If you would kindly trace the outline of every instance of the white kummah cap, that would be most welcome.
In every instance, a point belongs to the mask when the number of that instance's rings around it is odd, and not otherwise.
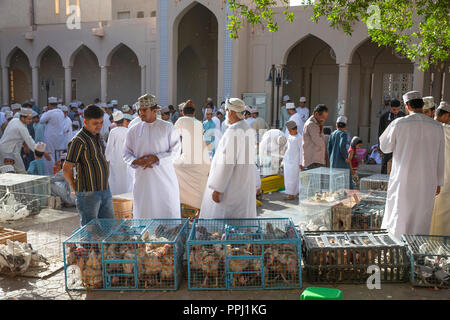
[[[426,96],[428,97],[423,97],[424,104],[423,109],[433,109],[431,108],[435,107],[434,101],[434,97],[432,96]]]
[[[77,102],[71,102],[69,105],[71,108],[78,107]]]
[[[339,116],[337,119],[336,123],[342,123],[347,124],[348,119],[347,118],[346,116]]]
[[[113,105],[111,104],[106,104],[106,108],[113,108]]]
[[[249,111],[247,112],[251,113],[252,109],[251,107],[246,105],[245,107],[245,111]]]
[[[59,98],[58,101],[58,103],[62,104],[63,103],[63,99],[61,98]]]
[[[208,96],[207,101],[211,101],[212,103],[213,99],[209,97]]]
[[[112,114],[113,117],[113,121],[116,122],[117,122],[123,119],[124,117],[123,113],[121,111],[117,111]]]
[[[403,100],[405,104],[409,101],[411,100],[418,99],[422,99],[422,94],[418,91],[412,91],[405,93],[403,96]]]
[[[20,113],[21,116],[32,116],[33,112],[33,110],[29,108],[21,108]]]
[[[42,142],[38,142],[35,147],[35,150],[41,152],[45,152],[46,146],[46,144]]]
[[[443,110],[449,112],[450,112],[450,105],[449,103],[445,101],[441,101],[437,109]]]
[[[137,102],[133,104],[132,107],[133,110],[137,110],[139,107],[139,103]]]
[[[286,94],[283,98],[283,101],[286,102],[291,99],[290,98],[288,95],[287,96]]]
[[[164,106],[166,107],[162,107],[161,110],[160,108],[161,114],[170,112],[170,110],[168,106]]]
[[[223,115],[224,115],[224,111],[222,109],[218,109],[216,112],[216,114],[219,113]]]
[[[240,113],[244,112],[246,107],[244,101],[238,98],[229,98],[231,99],[227,99],[225,103],[226,109],[227,109]]]
[[[48,103],[51,104],[56,104],[58,103],[58,99],[55,97],[49,97],[48,99]]]
[[[286,109],[295,109],[295,104],[293,103],[287,103],[286,105]]]
[[[157,105],[155,96],[151,94],[146,94],[138,98],[138,106],[139,108],[144,107],[153,107]]]
[[[284,136],[279,136],[277,139],[277,144],[282,147],[285,145],[286,145],[287,141],[286,137],[283,135]]]
[[[253,107],[255,108],[251,108],[251,113],[259,113],[259,111],[257,107]]]
[[[28,101],[31,103],[35,103],[37,101],[33,98],[32,98]]]
[[[306,97],[301,97],[299,100],[299,102],[306,102]]]
[[[33,110],[32,112],[32,116],[33,118],[39,116],[37,112]]]
[[[68,107],[64,105],[63,106],[62,104],[61,109],[63,112],[68,112]]]
[[[3,107],[2,107],[0,111],[6,113],[4,112],[11,111],[11,108],[7,106]]]
[[[11,106],[11,110],[19,110],[21,109],[21,105],[17,103],[16,104],[12,104]]]
[[[10,159],[15,160],[15,158],[14,154],[10,153],[7,153],[3,155],[3,159]]]
[[[96,105],[102,108],[106,108],[107,107],[106,103],[100,102],[102,103],[99,103]]]
[[[291,121],[287,121],[286,123],[286,127],[289,129],[293,129],[297,127],[297,125],[295,121],[289,120]]]
[[[43,112],[46,112],[48,109],[48,107],[46,106],[43,107]]]
[[[112,106],[117,105],[118,105],[118,101],[116,100],[111,100],[111,105],[114,105]]]
[[[129,112],[130,111],[130,107],[128,105],[124,105],[122,108],[122,111],[125,112]]]
[[[135,118],[131,115],[126,113],[124,115],[123,113],[123,118],[127,120],[131,121]]]

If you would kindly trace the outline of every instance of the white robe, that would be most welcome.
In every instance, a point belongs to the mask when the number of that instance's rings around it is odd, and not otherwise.
[[[111,122],[109,119],[110,117],[110,115],[105,112],[104,115],[103,124],[100,134],[104,141],[107,142],[110,130]]]
[[[71,119],[67,116],[64,120],[64,136],[65,138],[63,143],[61,147],[61,149],[67,149],[68,144],[72,138],[73,137],[72,130],[72,123]]]
[[[284,156],[284,176],[285,190],[288,195],[292,195],[296,196],[299,192],[299,182],[300,166],[302,162],[302,137],[299,133],[295,136],[291,135],[290,134],[287,140],[287,148],[286,152]]]
[[[436,196],[435,201],[433,214],[430,232],[431,235],[441,235],[450,236],[450,125],[444,125],[445,139],[445,165],[444,184],[441,188],[440,194]]]
[[[141,118],[137,116],[138,117],[136,117],[132,120],[128,126],[128,130],[129,129],[137,124],[142,122]]]
[[[113,196],[132,192],[132,185],[134,177],[133,170],[123,159],[123,151],[128,129],[125,127],[120,126],[111,130],[105,151],[105,155],[106,159],[110,164],[109,186]]]
[[[305,124],[302,119],[300,114],[298,113],[293,113],[295,114],[291,115],[288,121],[294,121],[297,125],[297,129],[298,133],[302,133],[303,131],[304,124]],[[285,132],[286,137],[287,139],[290,135],[288,130],[286,127]],[[301,127],[301,131],[300,129]]]
[[[207,181],[210,168],[210,161],[206,144],[203,138],[203,126],[201,122],[193,117],[187,117],[183,116],[176,121],[175,126],[181,138],[181,144],[182,154],[175,162],[174,166],[178,180],[180,192],[180,199],[181,203],[200,209]]]
[[[284,153],[285,147],[280,148],[277,142],[278,136],[284,136],[284,133],[278,129],[269,129],[263,136],[259,145],[259,158],[261,170],[261,174],[264,176],[275,175],[279,173],[280,165],[280,159]]]
[[[252,127],[252,125],[255,119],[254,118],[250,116],[249,118],[245,119],[245,120],[249,126],[250,127]]]
[[[297,106],[296,110],[299,115],[300,115],[300,119],[302,120],[301,128],[298,128],[299,131],[297,132],[303,132],[303,128],[306,121],[308,120],[309,116],[309,108],[307,107],[304,108],[298,107]]]
[[[54,164],[56,159],[55,158],[55,150],[60,150],[65,141],[64,132],[64,113],[59,109],[52,109],[42,114],[40,118],[40,123],[45,124],[44,141],[46,144],[46,152],[50,152],[51,161],[46,161],[47,168],[47,172],[52,173]]]
[[[219,144],[212,162],[206,190],[203,199],[200,214],[200,218],[256,218],[256,196],[255,162],[256,158],[254,146],[255,142],[254,130],[250,128],[246,122],[241,120],[229,126],[222,138]],[[212,195],[214,191],[221,193],[220,198],[220,203],[213,202]]]
[[[25,167],[22,159],[20,153],[24,141],[33,153],[35,149],[35,143],[30,135],[28,130],[25,124],[20,121],[20,119],[12,119],[8,124],[2,137],[0,140],[0,165],[3,165],[4,161],[4,156],[8,154],[13,154],[15,158],[15,167],[20,171],[25,171]]]
[[[380,148],[383,153],[393,153],[392,167],[389,182],[385,212],[381,228],[388,230],[400,239],[403,234],[429,234],[436,189],[444,184],[444,150],[445,144],[443,128],[441,124],[421,113],[416,113],[405,117],[398,118],[391,123],[380,137]]]
[[[153,123],[141,122],[128,129],[123,155],[125,162],[130,165],[135,169],[135,181],[133,189],[133,216],[135,219],[170,218],[180,218],[180,199],[178,182],[173,164],[174,159],[179,157],[181,147],[179,135],[172,123],[157,119]],[[143,169],[141,166],[131,165],[133,161],[145,155],[155,155],[159,158],[159,162],[154,164],[152,168]]]

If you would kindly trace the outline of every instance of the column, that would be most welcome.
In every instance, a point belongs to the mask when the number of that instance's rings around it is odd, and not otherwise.
[[[413,90],[418,91],[419,91],[423,94],[424,89],[425,73],[425,72],[419,70],[418,68],[418,64],[416,62],[414,65],[413,84]]]
[[[362,76],[363,77],[362,82],[363,87],[362,94],[363,94],[362,99],[362,106],[360,116],[360,122],[361,120],[360,126],[370,127],[370,119],[371,87],[372,69],[368,68],[364,68]]]
[[[141,67],[141,95],[143,95],[145,94],[147,90],[146,89],[146,66],[144,65],[142,66]]]
[[[2,102],[4,107],[9,105],[9,66],[3,66],[2,71],[2,82],[3,100]]]
[[[66,66],[65,68],[64,66],[65,72],[65,102],[67,106],[72,100],[72,67],[70,66]]]
[[[349,65],[347,64],[340,64],[339,67],[339,72],[338,93],[338,107],[337,114],[338,116],[347,114],[346,113],[346,106],[348,102],[347,100],[348,94],[348,83],[349,69]]]
[[[107,101],[107,80],[108,70],[107,66],[100,66],[101,70],[101,102],[106,103]]]
[[[37,105],[39,102],[39,67],[37,66],[33,66],[32,69],[32,96],[35,100]]]

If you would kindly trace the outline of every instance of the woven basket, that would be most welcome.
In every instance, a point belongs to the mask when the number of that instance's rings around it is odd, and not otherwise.
[[[26,232],[11,230],[13,229],[8,229],[0,227],[0,244],[6,244],[6,240],[8,239],[12,241],[17,241],[25,243],[27,242],[27,234]]]
[[[133,217],[133,202],[132,200],[120,199],[113,199],[113,206],[116,220],[117,219],[132,219]]]

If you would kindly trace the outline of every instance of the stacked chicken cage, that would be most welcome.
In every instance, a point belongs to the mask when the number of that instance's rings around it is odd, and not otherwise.
[[[5,173],[0,175],[0,219],[5,220],[16,220],[17,216],[25,217],[39,214],[42,209],[48,206],[48,199],[51,195],[50,186],[50,177],[46,176],[41,176],[22,174]]]
[[[383,229],[378,231],[353,231],[337,232],[333,231],[315,232],[303,232],[304,263],[307,281],[314,283],[365,283],[372,273],[376,272],[381,282],[406,282],[408,277],[409,262],[406,252],[406,246]]]
[[[360,181],[360,191],[365,194],[366,194],[368,198],[373,198],[378,201],[378,200],[383,199],[385,200],[387,196],[388,185],[389,181],[389,175],[383,174],[376,174],[366,177],[362,178]]]
[[[355,193],[350,197],[344,200],[332,207],[332,230],[375,230],[380,229],[385,207],[385,199],[376,197],[372,194],[362,193],[364,192],[355,191]]]
[[[301,172],[300,177],[299,213],[303,221],[300,225],[301,230],[319,231],[318,230],[332,230],[332,208],[341,201],[349,196],[349,170],[341,169],[318,168]]]
[[[450,288],[450,236],[426,235],[411,235],[407,234],[402,237],[403,241],[408,245],[408,254],[411,264],[411,282],[413,286],[424,287]]]
[[[183,258],[188,229],[188,219],[95,219],[74,232],[72,236],[63,243],[66,290],[177,290],[181,280]]]
[[[302,284],[301,271],[301,241],[291,219],[283,218],[265,219],[198,219],[194,221],[189,236],[187,244],[188,268],[188,286],[189,290],[263,289],[290,289],[301,288]]]

